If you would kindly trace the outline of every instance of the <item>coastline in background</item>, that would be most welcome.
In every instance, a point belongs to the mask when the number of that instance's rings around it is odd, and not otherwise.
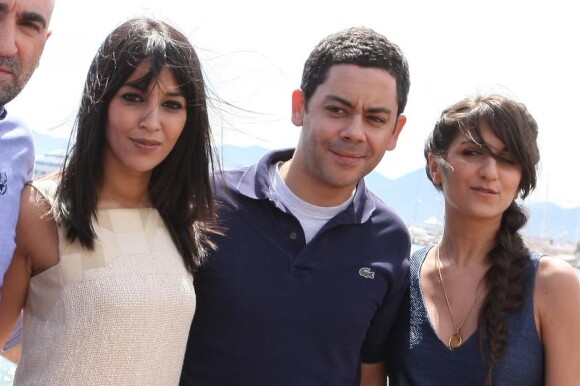
[[[366,185],[376,195],[397,211],[409,227],[422,228],[434,234],[442,224],[444,210],[442,196],[432,186],[426,177],[423,168],[395,179],[387,178],[374,171],[365,178]],[[522,231],[523,235],[527,237],[534,249],[540,249],[552,255],[574,255],[577,245],[580,240],[580,207],[563,208],[552,202],[525,201],[524,205],[530,213],[530,219]],[[63,159],[69,139],[55,137],[35,132],[37,156],[36,161],[36,176],[58,169]],[[249,165],[258,161],[269,150],[256,146],[247,147],[228,145],[223,145],[215,149],[220,160],[219,167],[226,169],[236,168]]]

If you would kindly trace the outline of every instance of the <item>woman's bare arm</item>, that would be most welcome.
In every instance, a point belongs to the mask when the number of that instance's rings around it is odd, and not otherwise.
[[[545,350],[545,386],[556,386],[578,385],[580,378],[580,320],[580,281],[575,271],[568,263],[556,258],[544,257],[540,262],[536,280],[535,293],[535,309],[538,328]]]
[[[1,348],[9,337],[26,300],[30,280],[34,273],[45,269],[58,262],[58,235],[54,221],[51,216],[47,215],[50,210],[50,206],[42,196],[32,186],[25,186],[22,192],[18,223],[16,231],[16,246],[12,260],[4,278],[4,283],[0,293],[0,346]]]

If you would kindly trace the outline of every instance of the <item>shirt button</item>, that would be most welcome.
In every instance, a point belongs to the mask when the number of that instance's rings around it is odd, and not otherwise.
[[[297,234],[296,232],[292,232],[289,234],[289,238],[292,240],[296,240],[297,238]]]

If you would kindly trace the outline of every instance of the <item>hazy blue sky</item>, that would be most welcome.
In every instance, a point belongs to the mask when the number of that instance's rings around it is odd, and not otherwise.
[[[39,68],[26,89],[10,106],[11,110],[25,116],[35,130],[67,136],[71,127],[88,67],[99,45],[109,32],[128,17],[145,14],[169,21],[189,36],[200,55],[210,88],[222,99],[250,112],[229,109],[222,103],[215,102],[212,118],[218,143],[253,144],[267,148],[290,147],[296,142],[299,130],[290,123],[290,98],[292,90],[298,87],[304,60],[317,42],[326,35],[350,26],[366,25],[385,35],[403,49],[410,63],[412,85],[406,112],[408,121],[395,151],[387,153],[378,170],[388,177],[395,177],[423,167],[423,142],[443,108],[465,96],[479,92],[500,91],[525,103],[539,123],[542,158],[540,185],[532,199],[554,201],[566,206],[580,206],[579,160],[580,126],[576,114],[580,104],[580,57],[578,53],[580,27],[570,2],[565,0],[539,1],[492,0],[480,1],[458,0],[420,1],[416,0],[335,2],[298,0],[281,2],[248,0],[244,1],[124,0],[111,1],[57,0],[52,23],[53,36],[49,39]]]

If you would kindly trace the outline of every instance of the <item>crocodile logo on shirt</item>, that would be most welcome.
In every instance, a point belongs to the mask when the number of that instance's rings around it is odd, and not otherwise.
[[[365,278],[370,279],[374,279],[375,273],[376,272],[371,271],[371,269],[367,267],[363,267],[359,269],[359,275]]]

